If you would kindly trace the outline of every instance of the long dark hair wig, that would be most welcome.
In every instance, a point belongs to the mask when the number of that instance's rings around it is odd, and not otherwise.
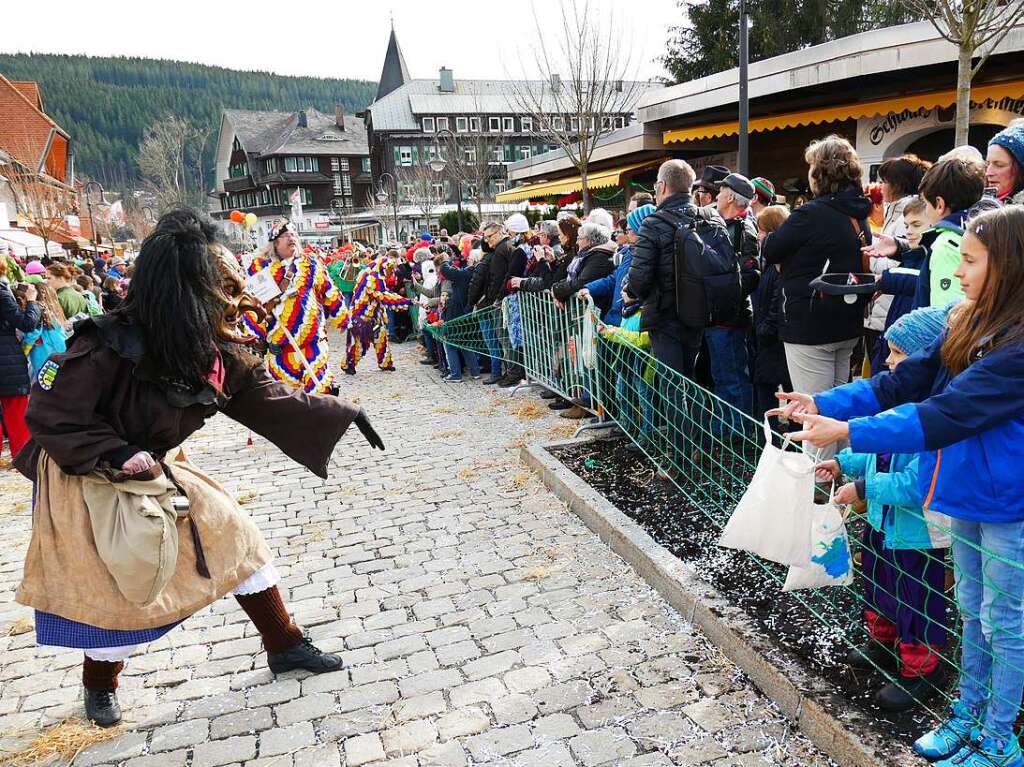
[[[140,327],[145,341],[147,362],[155,366],[160,374],[196,390],[202,387],[212,368],[217,349],[216,329],[224,308],[218,299],[219,275],[209,248],[218,238],[215,225],[192,210],[184,208],[170,211],[160,218],[155,228],[142,244],[124,302],[118,311]]]

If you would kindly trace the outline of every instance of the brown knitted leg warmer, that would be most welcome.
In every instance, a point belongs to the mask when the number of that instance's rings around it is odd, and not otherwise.
[[[92,691],[118,689],[118,675],[124,667],[124,661],[111,662],[92,660],[87,655],[84,659],[82,678],[84,687]]]
[[[275,586],[257,593],[248,595],[235,595],[238,602],[260,632],[267,652],[282,652],[298,644],[303,635],[300,629],[293,623],[280,595],[278,588]]]

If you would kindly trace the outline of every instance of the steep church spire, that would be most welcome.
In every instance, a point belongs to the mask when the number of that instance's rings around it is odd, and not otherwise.
[[[387,51],[377,91],[375,100],[379,100],[411,80],[405,61],[398,43],[392,17],[392,24]]]

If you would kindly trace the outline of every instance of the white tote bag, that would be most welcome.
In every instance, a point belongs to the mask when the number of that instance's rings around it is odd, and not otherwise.
[[[787,451],[791,441],[787,436],[781,449],[772,444],[770,427],[766,416],[764,422],[765,446],[750,485],[724,528],[719,542],[720,546],[748,551],[768,560],[782,564],[802,566],[811,564],[811,530],[814,520],[814,461],[802,452]]]
[[[808,566],[790,566],[782,591],[830,586],[846,586],[853,582],[853,564],[843,510],[836,506],[831,499],[835,489],[833,485],[829,504],[814,506],[814,522],[811,529],[811,560]]]

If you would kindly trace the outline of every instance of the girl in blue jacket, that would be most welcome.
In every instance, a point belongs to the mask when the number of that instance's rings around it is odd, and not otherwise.
[[[867,523],[864,528],[861,568],[868,642],[847,654],[848,665],[867,672],[879,667],[894,671],[898,664],[900,680],[884,685],[873,698],[879,707],[893,712],[911,709],[941,689],[944,673],[938,653],[948,642],[949,621],[947,612],[945,551],[950,545],[948,516],[922,509],[918,482],[919,454],[886,451],[878,454],[855,452],[848,448],[817,466],[819,479],[832,482],[841,475],[854,480],[836,490],[834,499],[839,505],[865,499],[867,503]],[[901,316],[884,334],[890,353],[885,362],[891,371],[913,354],[932,345],[942,334],[946,320],[946,310],[928,307]]]
[[[926,509],[951,516],[957,594],[963,627],[959,694],[946,721],[914,742],[916,752],[947,767],[1024,767],[1024,759],[1012,728],[1024,693],[1024,494],[1020,477],[1024,459],[1024,207],[1010,206],[980,215],[971,221],[961,245],[961,261],[955,272],[967,299],[952,309],[947,330],[939,341],[904,361],[896,370],[812,396],[790,392],[778,396],[789,403],[780,411],[804,424],[792,437],[825,446],[847,438],[855,452],[919,453],[919,489]]]

